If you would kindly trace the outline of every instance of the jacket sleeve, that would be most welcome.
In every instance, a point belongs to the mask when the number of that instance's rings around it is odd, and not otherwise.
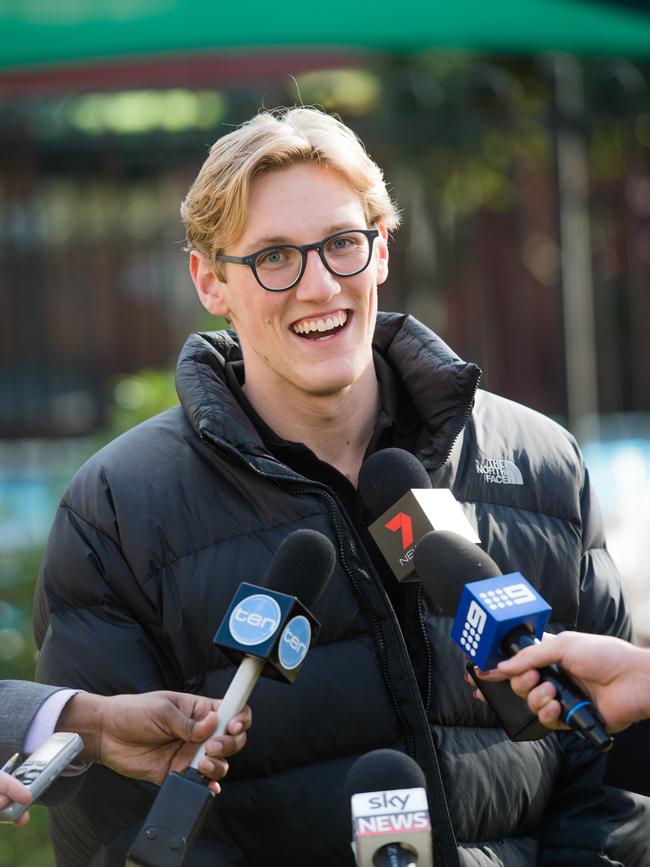
[[[571,732],[557,734],[566,758],[564,771],[557,783],[555,793],[543,820],[540,836],[540,867],[646,867],[650,862],[650,843],[647,832],[650,822],[649,799],[605,786],[602,781],[604,771],[605,757],[589,746],[577,735]]]
[[[39,710],[48,698],[59,690],[55,687],[24,681],[0,681],[0,762],[4,762],[11,754],[21,750],[31,724]],[[39,798],[38,803],[45,805],[56,805],[72,797],[77,791],[83,780],[83,773],[67,777],[61,777]]]
[[[0,685],[0,763],[4,763],[12,754],[21,749],[31,723],[39,709],[48,698],[58,690],[54,687],[25,681],[11,680],[1,680]]]
[[[571,732],[556,735],[565,758],[563,774],[557,782],[554,797],[545,816],[540,838],[541,847],[540,860],[541,867],[591,867],[597,865],[616,865],[622,867],[642,867],[650,863],[650,841],[646,832],[650,822],[650,799],[607,787],[602,783],[608,757],[586,744],[581,737]],[[600,508],[590,485],[588,473],[585,467],[581,494],[582,536],[583,542],[580,576],[580,600],[577,629],[581,631],[615,635],[628,640],[632,637],[631,622],[618,572],[606,548]]]
[[[36,643],[40,651],[37,664],[37,679],[47,683],[78,688],[101,694],[136,693],[158,689],[179,689],[178,682],[165,658],[161,642],[157,641],[153,605],[134,576],[120,548],[118,531],[95,527],[64,500],[57,512],[36,587],[34,606],[34,628]]]

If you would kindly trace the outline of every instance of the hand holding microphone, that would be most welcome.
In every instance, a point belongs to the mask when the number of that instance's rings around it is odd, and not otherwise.
[[[312,530],[299,530],[289,535],[278,548],[270,564],[263,587],[245,583],[240,584],[213,641],[239,665],[219,709],[217,725],[212,738],[225,734],[229,721],[243,708],[260,676],[268,676],[290,684],[294,682],[304,662],[313,634],[320,625],[308,610],[324,589],[333,571],[336,557],[332,543],[322,534]],[[209,812],[214,795],[207,787],[207,781],[198,771],[199,764],[204,760],[205,744],[197,750],[189,769],[182,774],[171,773],[166,779],[127,857],[127,867],[181,867]]]
[[[416,569],[420,575],[431,575],[430,595],[443,613],[455,618],[451,636],[461,648],[483,671],[495,667],[501,660],[514,655],[524,648],[538,644],[551,609],[533,587],[518,572],[503,576],[494,561],[476,546],[457,534],[440,532],[427,534],[418,545],[415,556]],[[540,671],[541,678],[554,686],[562,709],[561,718],[569,727],[583,735],[591,744],[606,752],[614,744],[592,703],[557,665],[550,665]]]
[[[527,699],[530,707],[547,727],[557,729],[567,728],[561,720],[562,709],[553,685],[542,680],[539,670],[552,664],[560,666],[572,676],[595,703],[610,732],[619,732],[636,722],[650,718],[650,650],[634,646],[616,637],[586,634],[567,631],[555,636],[545,636],[541,644],[524,649],[513,657],[498,664],[496,672],[483,673],[481,677],[511,678],[512,689],[520,696]]]

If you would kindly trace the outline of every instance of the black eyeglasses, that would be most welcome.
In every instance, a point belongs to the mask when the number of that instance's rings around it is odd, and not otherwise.
[[[316,250],[324,266],[335,276],[345,277],[354,276],[367,268],[371,258],[374,241],[380,233],[377,229],[353,230],[338,231],[317,242],[304,245],[281,245],[269,246],[244,257],[217,255],[216,259],[229,263],[249,265],[258,283],[266,290],[276,292],[285,291],[295,286],[303,276],[307,263],[307,255],[310,250]]]

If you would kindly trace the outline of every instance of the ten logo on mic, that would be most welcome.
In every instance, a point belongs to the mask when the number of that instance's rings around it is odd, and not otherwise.
[[[310,645],[313,632],[318,629],[319,623],[296,597],[265,588],[262,593],[259,586],[243,582],[239,587],[213,641],[238,664],[244,654],[264,658],[267,662],[266,674],[291,683],[297,677]]]

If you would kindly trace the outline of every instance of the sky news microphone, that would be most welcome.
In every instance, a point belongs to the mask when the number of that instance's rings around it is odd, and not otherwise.
[[[357,867],[432,867],[432,840],[424,774],[415,761],[403,753],[388,749],[380,749],[364,755],[351,766],[345,781],[345,792],[351,803],[353,847]]]
[[[421,539],[415,552],[415,565],[431,599],[443,613],[455,618],[451,636],[470,660],[483,670],[494,668],[500,660],[514,655],[523,648],[539,642],[551,611],[547,603],[520,573],[502,574],[495,562],[484,552],[461,536],[452,532],[428,533]],[[561,719],[595,746],[604,751],[611,749],[613,741],[592,703],[557,665],[540,669],[541,680],[554,683],[562,710]],[[475,679],[481,691],[486,683]]]
[[[481,542],[450,490],[446,488],[433,488],[426,469],[410,452],[396,448],[387,448],[374,453],[361,466],[358,483],[358,490],[369,512],[376,520],[367,528],[398,581],[418,581],[413,561],[416,542],[431,530],[447,530],[456,532],[473,542]]]
[[[219,706],[217,726],[211,737],[225,734],[228,722],[243,708],[261,675],[290,683],[294,682],[302,666],[314,634],[320,625],[308,610],[322,593],[333,572],[336,557],[333,545],[327,537],[316,531],[304,529],[291,533],[276,550],[262,587],[244,582],[239,586],[213,641],[239,666]],[[172,773],[165,780],[127,857],[127,867],[181,867],[209,812],[214,795],[207,787],[208,781],[196,769],[206,749],[202,744],[189,767],[183,774]]]

